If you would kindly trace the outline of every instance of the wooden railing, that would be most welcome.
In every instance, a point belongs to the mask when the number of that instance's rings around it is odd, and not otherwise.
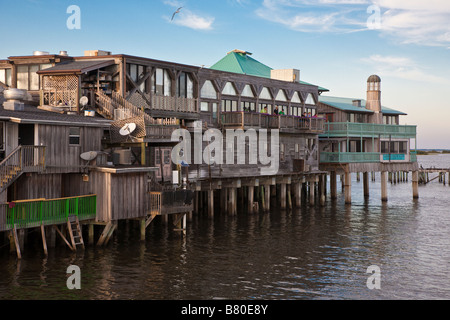
[[[416,134],[416,126],[412,125],[391,125],[368,123],[339,122],[338,122],[327,122],[325,125],[325,130],[322,136],[325,137],[386,137],[415,138]]]
[[[185,98],[179,97],[161,96],[153,95],[151,98],[151,110],[157,110],[168,111],[186,113],[197,113],[199,112],[198,108],[197,99]]]
[[[180,125],[173,125],[158,124],[154,125],[146,125],[146,139],[159,140],[170,140],[174,131],[174,130],[179,129]]]
[[[97,100],[96,100],[98,108],[99,108],[98,112],[104,116],[109,119],[114,119],[114,111],[118,109],[121,110],[130,117],[136,117],[143,116],[146,122],[150,124],[156,124],[156,120],[140,109],[122,97],[120,94],[113,91],[111,97],[107,96],[106,94],[101,91],[97,91],[96,96]]]
[[[29,228],[38,227],[42,225],[53,225],[66,223],[69,216],[74,215],[78,217],[79,221],[95,219],[96,215],[96,195],[83,196],[48,200],[42,199],[27,200],[10,202],[5,204],[0,204],[0,231],[10,230],[14,228]]]
[[[324,119],[316,117],[302,117],[287,115],[275,115],[259,113],[244,112],[222,112],[221,117],[221,124],[225,127],[237,127],[242,128],[249,127],[253,127],[269,129],[290,129],[321,132],[324,130]]]
[[[0,164],[0,192],[4,191],[11,184],[24,172],[43,172],[45,169],[45,146],[24,146],[20,145],[9,154]]]
[[[150,215],[161,215],[162,199],[162,192],[150,192],[150,203],[149,201],[150,207]]]

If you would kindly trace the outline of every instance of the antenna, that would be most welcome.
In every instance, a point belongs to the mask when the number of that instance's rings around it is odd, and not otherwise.
[[[121,136],[124,136],[131,137],[132,140],[134,137],[130,135],[136,130],[136,126],[137,127],[135,123],[127,123],[121,128],[119,132]]]

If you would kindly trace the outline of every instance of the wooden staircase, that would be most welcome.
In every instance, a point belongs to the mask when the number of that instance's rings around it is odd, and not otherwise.
[[[67,225],[68,233],[69,233],[72,245],[72,251],[76,251],[77,246],[81,246],[84,250],[85,247],[83,239],[80,225],[79,221],[78,216],[74,215],[70,215],[68,218]]]
[[[96,91],[96,102],[97,112],[102,116],[107,119],[114,120],[114,110],[120,109],[131,118],[136,117],[143,116],[146,124],[157,124],[157,121],[140,108],[131,103],[122,97],[120,94],[113,92],[111,97],[107,96],[104,92],[100,91]]]
[[[8,188],[23,172],[43,172],[45,169],[45,147],[41,146],[24,146],[20,145],[10,153],[0,164],[0,192],[2,192]]]

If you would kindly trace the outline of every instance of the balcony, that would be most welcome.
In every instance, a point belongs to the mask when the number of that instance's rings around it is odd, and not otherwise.
[[[417,162],[417,155],[414,151],[409,154],[385,154],[374,152],[320,152],[320,163],[375,163],[404,162]]]
[[[161,96],[153,95],[151,98],[151,110],[168,111],[180,113],[197,113],[199,112],[198,108],[197,99],[185,98],[179,97]]]
[[[365,137],[370,138],[374,137],[376,138],[381,137],[404,138],[416,138],[416,126],[410,125],[389,125],[368,123],[332,122],[327,122],[324,126],[324,133],[320,135],[320,138],[352,137],[359,137],[357,138]]]
[[[246,112],[241,111],[239,112],[221,112],[221,123],[224,128],[233,128],[246,129],[250,128],[273,129],[278,129],[287,132],[308,132],[323,133],[325,120],[323,118],[307,117],[302,117],[286,115],[277,115]]]
[[[16,201],[4,204],[0,204],[0,231],[12,230],[15,227],[19,229],[24,228],[31,228],[38,227],[42,225],[54,225],[67,223],[68,216],[75,215],[82,221],[95,219],[96,215],[96,209],[97,199],[96,195],[83,196],[48,200],[42,199]]]

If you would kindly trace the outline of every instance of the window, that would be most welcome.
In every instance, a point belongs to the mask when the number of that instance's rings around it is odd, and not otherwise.
[[[254,102],[242,101],[241,102],[241,110],[247,112],[255,112],[255,104]]]
[[[222,112],[231,112],[238,111],[237,108],[237,101],[233,100],[229,100],[225,99],[223,100],[222,101]]]
[[[267,110],[263,113],[271,114],[272,112],[272,104],[264,103],[260,103],[259,106],[259,111],[260,113],[263,109]]]
[[[213,119],[217,119],[217,107],[218,107],[217,103],[212,103],[212,115]]]
[[[202,98],[213,99],[217,99],[217,93],[215,88],[214,87],[214,86],[210,80],[206,80],[201,90],[201,96]]]
[[[163,69],[157,68],[151,79],[152,91],[155,95],[160,96],[171,96],[171,90],[172,80],[171,79],[168,71]]]
[[[272,100],[272,96],[268,88],[264,87],[261,92],[259,96],[260,99]]]
[[[178,79],[177,86],[177,93],[178,97],[189,98],[193,98],[193,82],[189,74],[185,72],[181,72]]]
[[[315,105],[316,104],[312,94],[310,93],[309,93],[305,102],[305,104]]]
[[[287,98],[283,89],[280,89],[278,93],[275,100],[280,101],[287,101]]]
[[[291,99],[291,102],[294,103],[301,103],[301,101],[299,93],[296,91]]]
[[[242,92],[241,96],[245,97],[249,97],[254,98],[254,94],[250,86],[251,85],[245,85],[245,86]]]
[[[200,106],[200,110],[204,112],[208,112],[209,110],[208,102],[201,102]]]
[[[69,145],[80,145],[80,128],[78,127],[70,127],[69,130]]]
[[[1,82],[9,86],[11,86],[11,69],[0,69],[0,82]]]
[[[237,95],[237,93],[234,87],[231,82],[227,82],[223,90],[222,89],[222,94],[226,95],[230,95],[235,96]]]
[[[17,65],[17,88],[27,90],[36,91],[40,89],[40,78],[36,71],[46,69],[53,66],[50,64],[37,64],[35,65]],[[11,70],[7,68],[5,73],[6,79],[6,84],[10,86],[11,84]],[[1,76],[0,72],[0,81],[2,81]]]

